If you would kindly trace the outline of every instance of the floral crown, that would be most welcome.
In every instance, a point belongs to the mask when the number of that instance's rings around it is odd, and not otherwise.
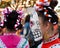
[[[15,30],[19,29],[17,28],[20,24],[20,22],[24,16],[23,11],[21,10],[16,10],[16,11],[18,14],[18,18],[16,24],[14,26]],[[5,8],[2,13],[4,15],[4,19],[2,23],[1,25],[0,23],[0,26],[4,26],[4,22],[7,22],[7,18],[5,18],[9,16],[8,15],[14,10],[7,8]]]
[[[48,21],[51,22],[52,20],[53,24],[57,24],[58,22],[56,20],[57,15],[54,10],[50,7],[50,4],[51,0],[38,0],[35,5],[34,8],[35,6],[36,11],[38,11],[42,13],[42,10],[44,15],[44,16],[48,17]],[[54,19],[55,17],[55,21]]]

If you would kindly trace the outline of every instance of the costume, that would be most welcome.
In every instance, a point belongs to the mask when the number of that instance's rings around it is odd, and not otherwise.
[[[60,39],[58,34],[55,34],[54,36],[50,38],[48,42],[44,42],[43,40],[43,44],[42,42],[37,48],[60,48]]]
[[[27,40],[21,37],[19,37],[15,34],[5,34],[2,36],[0,36],[0,48],[29,48],[29,45]]]
[[[45,21],[47,18],[47,21],[53,24],[54,29],[57,29],[58,25],[57,27],[58,22],[58,18],[57,15],[50,5],[51,1],[52,0],[38,0],[35,6],[35,8],[38,14],[39,17],[41,12],[42,15],[44,19],[45,17]],[[47,40],[49,41],[45,41],[43,40],[41,44],[37,46],[39,47],[36,48],[60,48],[60,41],[59,34],[57,33],[55,34],[53,34],[55,35],[51,37]]]

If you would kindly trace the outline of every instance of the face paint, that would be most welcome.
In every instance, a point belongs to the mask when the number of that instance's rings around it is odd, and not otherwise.
[[[34,41],[37,41],[42,39],[42,36],[40,28],[39,23],[38,17],[36,12],[34,11],[30,17],[30,25],[31,31],[34,37]]]

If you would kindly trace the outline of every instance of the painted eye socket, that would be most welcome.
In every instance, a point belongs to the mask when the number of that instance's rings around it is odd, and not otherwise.
[[[30,21],[30,26],[32,27],[34,25],[33,21]]]

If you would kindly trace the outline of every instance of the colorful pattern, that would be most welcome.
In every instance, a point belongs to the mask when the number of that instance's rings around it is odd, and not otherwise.
[[[17,48],[29,48],[29,45],[26,39],[22,38],[19,43],[18,42]]]
[[[60,43],[56,44],[55,44],[48,48],[60,48]]]
[[[57,22],[55,18],[57,18],[57,15],[54,11],[49,5],[50,5],[50,0],[38,0],[35,6],[36,11],[40,12],[45,16],[46,16],[47,19],[48,17],[48,22],[52,22],[55,26],[57,23]]]
[[[38,41],[42,39],[42,36],[39,24],[38,16],[35,10],[34,11],[30,17],[30,26],[34,39],[33,37],[34,41]]]
[[[0,48],[8,48],[6,46],[0,38]]]
[[[16,10],[17,14],[18,14],[18,18],[16,23],[14,27],[17,31],[18,28],[16,27],[20,25],[20,22],[24,16],[23,11],[21,10]],[[7,22],[7,19],[6,19],[8,16],[13,10],[12,9],[7,7],[7,8],[4,9],[2,13],[4,16],[4,21],[2,22],[6,21],[4,22]],[[3,24],[5,23],[1,23]]]
[[[59,48],[60,47],[59,43],[60,45],[60,39],[59,38],[53,41],[42,45],[42,48]]]
[[[0,39],[0,48],[29,48],[29,44],[27,40],[21,37],[19,37],[15,35],[3,35],[5,36],[1,36]]]
[[[50,38],[48,42],[44,42],[40,44],[37,48],[60,48],[60,38],[58,38],[59,35],[58,34]]]
[[[50,4],[50,0],[37,0],[35,7],[36,10],[42,10],[43,8],[43,6],[49,6]]]

